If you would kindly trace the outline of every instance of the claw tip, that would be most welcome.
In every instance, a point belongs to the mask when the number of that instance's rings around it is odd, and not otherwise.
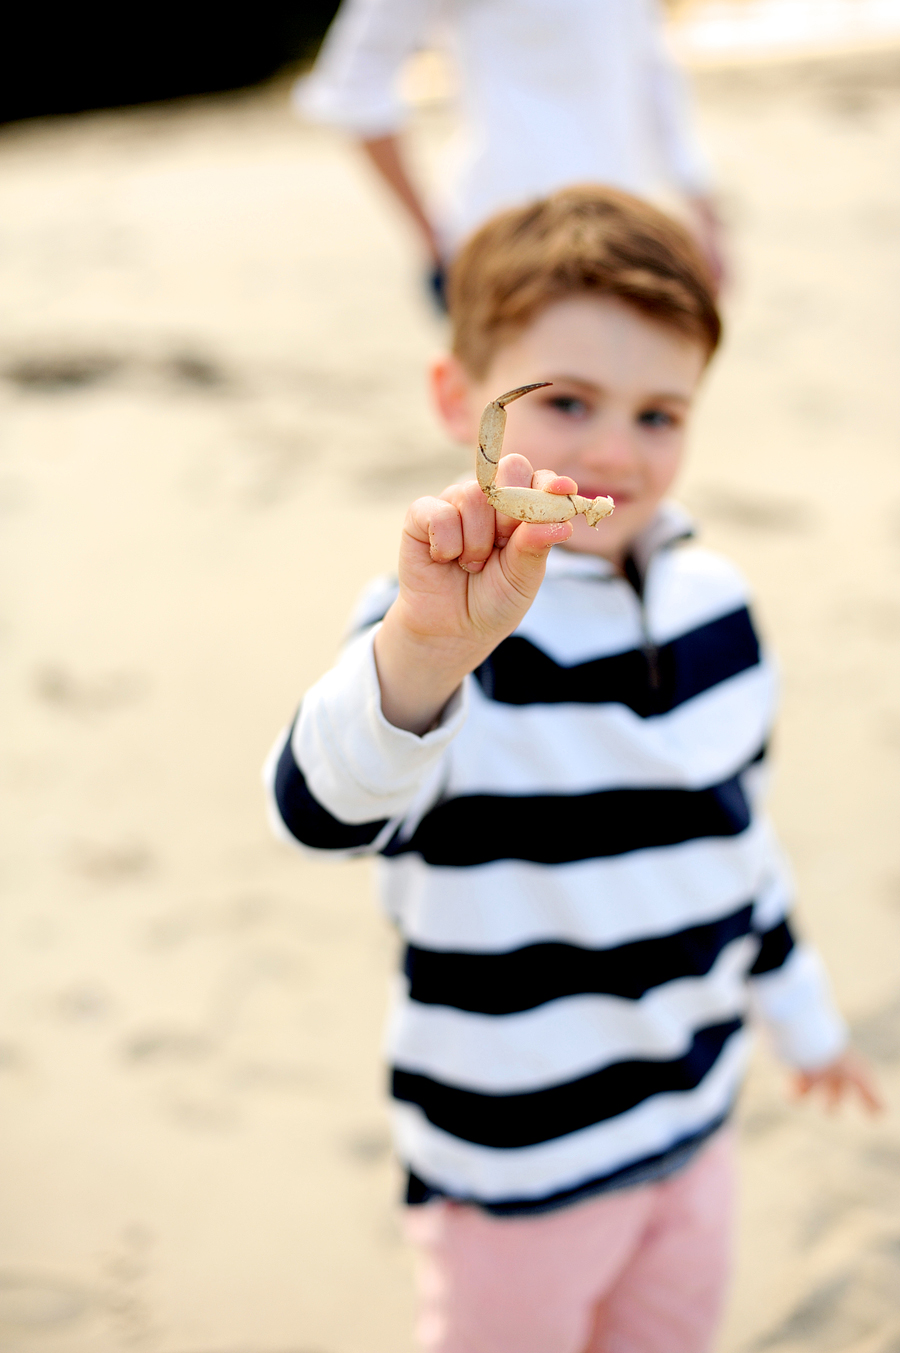
[[[537,389],[552,385],[552,382],[547,381],[543,381],[516,388],[500,396],[493,402],[503,409],[509,403]]]

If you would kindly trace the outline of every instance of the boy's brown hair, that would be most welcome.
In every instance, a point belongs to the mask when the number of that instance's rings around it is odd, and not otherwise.
[[[711,356],[722,333],[711,277],[699,249],[685,229],[655,207],[623,192],[601,186],[585,185],[562,189],[546,199],[496,215],[467,240],[453,264],[449,276],[448,303],[453,330],[453,352],[474,378],[482,379],[497,348],[520,332],[547,306],[570,295],[587,293],[617,297],[649,317],[705,344]]]

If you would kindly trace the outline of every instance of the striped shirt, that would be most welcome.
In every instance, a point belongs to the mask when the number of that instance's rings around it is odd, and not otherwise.
[[[382,584],[364,602],[361,627],[334,668],[312,688],[266,763],[272,815],[279,833],[315,852],[379,855],[381,897],[407,942],[389,1026],[395,1137],[413,1203],[438,1193],[471,1201],[500,1214],[546,1210],[607,1189],[663,1176],[682,1164],[731,1112],[747,1056],[749,1012],[766,1024],[784,1061],[802,1069],[823,1065],[841,1051],[846,1035],[815,952],[795,939],[788,922],[791,882],[761,805],[775,692],[773,671],[753,628],[744,581],[729,562],[685,539],[684,517],[672,506],[663,508],[644,541],[633,584],[595,557],[553,550],[539,595],[519,627],[465,683],[434,730],[419,738],[384,720],[372,650],[373,632],[396,591]]]

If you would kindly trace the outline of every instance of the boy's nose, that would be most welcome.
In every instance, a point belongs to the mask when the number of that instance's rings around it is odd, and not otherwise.
[[[636,450],[633,440],[626,429],[610,428],[604,430],[594,437],[584,449],[582,456],[583,463],[593,469],[611,467],[622,468],[630,466],[635,462]]]

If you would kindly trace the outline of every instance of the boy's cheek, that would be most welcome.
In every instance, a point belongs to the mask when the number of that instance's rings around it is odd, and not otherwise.
[[[511,429],[508,425],[504,438],[504,454],[516,453],[525,457],[532,465],[535,470],[550,470],[559,475],[568,475],[572,473],[567,467],[572,458],[565,446],[560,444],[560,439],[541,433],[539,429],[531,427],[515,427]]]
[[[652,468],[648,487],[660,499],[666,495],[678,476],[684,463],[687,449],[684,429],[678,429],[669,442],[658,447],[656,456],[651,458],[649,463]]]

